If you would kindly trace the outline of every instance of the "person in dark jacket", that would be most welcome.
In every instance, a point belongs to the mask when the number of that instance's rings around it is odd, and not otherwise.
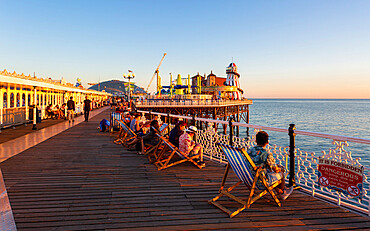
[[[74,103],[73,98],[71,95],[70,100],[67,101],[67,109],[69,122],[72,122],[70,121],[74,122],[74,117],[75,105],[75,101]]]
[[[174,146],[179,147],[179,138],[184,132],[186,124],[184,121],[179,121],[171,131],[169,136],[169,140]]]
[[[89,113],[91,110],[91,99],[90,101],[86,95],[86,97],[84,101],[84,116],[86,123],[87,121],[88,123]]]

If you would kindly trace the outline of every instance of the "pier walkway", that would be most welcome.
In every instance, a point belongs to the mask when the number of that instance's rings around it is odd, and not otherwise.
[[[161,171],[157,170],[144,156],[140,156],[113,143],[114,137],[108,133],[98,132],[97,128],[99,120],[109,117],[109,109],[88,120],[72,127],[0,163],[17,227],[20,230],[120,230],[128,229],[137,230],[191,230],[202,229],[207,230],[216,229],[263,230],[366,229],[370,229],[370,218],[361,216],[295,191],[280,207],[262,198],[232,219],[218,209],[206,202],[216,195],[225,169],[216,163],[208,162],[206,167],[200,170],[189,164],[184,164]],[[234,202],[223,201],[230,206],[234,206]]]

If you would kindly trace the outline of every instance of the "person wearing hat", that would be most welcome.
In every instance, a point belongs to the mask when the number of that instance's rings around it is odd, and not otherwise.
[[[125,124],[129,127],[131,122],[131,116],[129,112],[124,112],[123,120]]]
[[[194,139],[193,141],[194,136],[197,131],[197,128],[194,126],[190,126],[189,128],[185,130],[185,133],[180,136],[179,141],[179,150],[184,153],[191,156],[192,155],[200,155],[200,160],[198,160],[198,164],[203,167],[205,166],[205,163],[203,161],[203,148],[200,143],[195,143]]]

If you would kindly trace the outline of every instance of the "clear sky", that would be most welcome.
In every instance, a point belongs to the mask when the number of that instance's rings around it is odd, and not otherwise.
[[[146,88],[163,54],[167,53],[160,70],[163,81],[161,85],[169,85],[169,73],[182,75],[209,74],[211,70],[218,76],[226,77],[225,69],[233,59],[238,67],[241,85],[247,98],[370,98],[370,1],[327,0],[297,1],[232,1],[202,0],[186,1],[138,0],[96,1],[90,0],[36,1],[0,0],[0,68],[27,74],[36,73],[37,77],[59,79],[63,76],[68,81],[74,83],[79,76],[84,83],[118,79],[123,80],[122,75],[129,69],[136,73],[135,83]],[[154,90],[155,81],[149,89]]]

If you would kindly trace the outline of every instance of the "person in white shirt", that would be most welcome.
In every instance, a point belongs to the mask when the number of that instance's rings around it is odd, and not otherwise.
[[[179,150],[185,154],[190,155],[188,156],[196,155],[200,155],[200,158],[197,163],[203,167],[205,166],[205,163],[203,161],[203,148],[201,144],[195,142],[193,139],[194,136],[197,131],[197,128],[194,126],[190,126],[189,128],[185,130],[186,132],[180,136],[179,141]]]

